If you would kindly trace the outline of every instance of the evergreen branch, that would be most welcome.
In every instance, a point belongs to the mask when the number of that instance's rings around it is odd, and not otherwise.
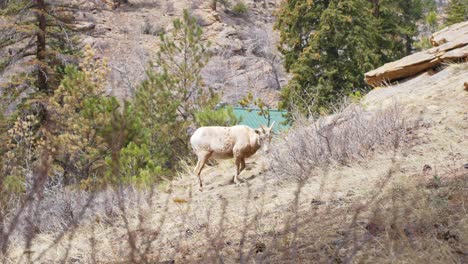
[[[31,37],[29,43],[19,50],[18,51],[15,55],[11,56],[3,63],[2,64],[0,68],[0,74],[3,74],[6,69],[21,58],[26,58],[24,57],[30,56],[36,54],[33,52],[27,52],[28,50],[34,46],[34,39],[35,38]]]
[[[30,35],[18,33],[18,35],[20,35],[19,39],[18,36],[12,36],[9,38],[0,40],[0,50],[8,47],[24,40],[32,36],[30,36]]]

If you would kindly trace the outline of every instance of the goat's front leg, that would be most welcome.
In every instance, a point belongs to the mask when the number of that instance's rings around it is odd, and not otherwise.
[[[244,157],[243,159],[242,157],[240,166],[240,170],[239,174],[244,170],[246,166],[245,161]]]

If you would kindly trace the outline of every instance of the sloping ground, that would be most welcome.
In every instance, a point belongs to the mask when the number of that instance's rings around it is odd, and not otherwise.
[[[464,158],[468,163],[468,154],[466,146],[468,139],[468,93],[464,89],[464,83],[468,81],[468,63],[456,64],[449,65],[446,69],[434,74],[429,73],[425,73],[403,83],[390,86],[376,88],[367,95],[362,103],[372,109],[383,107],[396,103],[402,104],[406,106],[404,115],[420,120],[422,126],[419,130],[418,135],[425,144],[413,147],[416,155],[412,158],[426,164],[443,163],[444,155],[455,155]]]
[[[468,255],[466,248],[468,229],[466,206],[468,201],[467,170],[462,167],[468,160],[468,92],[464,91],[463,83],[468,81],[468,64],[449,65],[443,70],[432,75],[427,73],[405,83],[375,89],[364,98],[362,103],[369,112],[398,103],[401,107],[401,116],[416,125],[401,149],[376,152],[374,156],[345,165],[335,165],[311,171],[311,176],[306,182],[275,180],[279,177],[268,170],[270,156],[260,154],[248,162],[247,169],[241,176],[247,181],[238,188],[230,182],[234,172],[234,165],[230,160],[203,170],[204,192],[198,192],[196,177],[185,172],[168,187],[160,187],[149,193],[143,191],[122,195],[123,205],[109,212],[95,211],[94,215],[63,236],[52,230],[38,235],[30,251],[25,252],[20,237],[15,240],[8,252],[5,263],[27,262],[28,255],[36,263],[91,263],[149,262],[154,263],[232,263],[247,262],[284,263],[363,262],[380,263],[384,262],[401,263],[464,263]]]

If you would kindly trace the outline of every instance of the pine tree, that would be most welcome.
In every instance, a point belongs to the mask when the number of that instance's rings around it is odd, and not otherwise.
[[[50,143],[56,150],[54,161],[64,176],[65,184],[89,182],[96,179],[102,183],[106,180],[112,180],[119,179],[119,173],[112,178],[103,179],[104,174],[112,169],[107,167],[110,163],[105,160],[111,156],[113,151],[117,153],[123,149],[131,142],[139,143],[144,140],[145,134],[139,118],[132,104],[127,103],[121,104],[115,97],[106,95],[105,91],[109,69],[105,60],[95,59],[95,52],[87,45],[84,52],[84,57],[78,68],[74,66],[66,66],[65,75],[60,85],[49,100],[48,106],[49,118],[53,125],[47,136]]]
[[[181,146],[185,146],[183,134],[188,127],[188,123],[182,119],[178,117],[177,109],[181,103],[172,91],[170,86],[167,86],[168,79],[165,74],[158,74],[151,70],[147,70],[147,79],[137,89],[135,96],[135,105],[139,113],[143,116],[144,127],[148,130],[149,136],[148,144],[150,153],[157,164],[164,165],[164,167],[171,167],[177,160],[176,156],[179,149],[175,149],[176,145]]]
[[[325,113],[329,107],[354,91],[364,91],[368,89],[363,81],[363,74],[367,71],[386,62],[395,60],[411,53],[413,49],[413,38],[418,34],[417,21],[422,18],[422,0],[359,0],[355,1],[345,0],[313,0],[309,1],[287,0],[279,11],[276,27],[280,30],[281,36],[279,48],[285,59],[285,67],[293,76],[292,80],[282,93],[282,107],[292,110],[295,106],[301,112],[309,114]]]
[[[417,22],[423,18],[423,10],[424,6],[423,2],[428,0],[373,0],[373,14],[376,19],[380,37],[378,44],[380,47],[380,55],[383,63],[390,62],[411,54],[413,50],[414,39],[418,34],[418,26]],[[425,8],[428,8],[432,5],[429,5]]]
[[[195,18],[190,16],[189,12],[185,9],[182,21],[178,18],[173,22],[174,30],[169,34],[161,34],[161,41],[160,50],[157,55],[156,65],[160,73],[164,74],[166,79],[163,84],[179,99],[179,105],[177,108],[179,115],[185,120],[193,120],[195,112],[201,108],[199,107],[207,104],[213,96],[207,93],[205,89],[201,74],[201,71],[208,61],[209,57],[207,50],[207,46],[202,38],[202,29],[196,22]]]
[[[335,102],[355,90],[365,90],[366,86],[363,81],[363,74],[379,63],[377,40],[377,31],[369,3],[363,0],[351,1],[288,1],[297,3],[297,10],[291,6],[293,12],[287,11],[280,14],[294,24],[286,23],[280,20],[279,26],[282,34],[282,43],[291,49],[285,49],[286,65],[294,77],[283,91],[282,96],[283,107],[291,110],[294,106],[300,111],[306,114],[313,114],[322,113]],[[314,14],[306,20],[307,15],[304,11]],[[291,15],[297,18],[291,20]]]
[[[460,22],[467,21],[468,19],[468,0],[451,0],[447,6],[446,9],[447,16],[446,19],[446,24],[449,25],[455,24]]]
[[[174,22],[174,30],[169,34],[161,36],[161,46],[154,64],[151,64],[147,72],[147,78],[137,90],[135,96],[135,106],[144,118],[144,125],[150,133],[148,145],[150,153],[154,156],[156,163],[167,169],[175,168],[179,157],[188,154],[189,128],[195,126],[197,112],[207,108],[214,108],[218,98],[204,86],[201,71],[207,62],[209,57],[206,45],[202,38],[202,30],[185,9],[182,21],[177,18]]]
[[[98,115],[89,115],[92,102],[101,99],[104,93],[108,69],[105,63],[94,59],[94,53],[90,47],[86,47],[85,56],[81,64],[79,69],[73,66],[68,66],[65,70],[65,77],[50,99],[48,105],[48,111],[50,114],[50,118],[54,125],[49,137],[49,141],[57,148],[58,152],[56,156],[56,161],[60,166],[64,176],[65,184],[76,182],[87,177],[95,173],[97,165],[103,158],[99,159],[99,156],[104,154],[107,148],[104,140],[97,130],[103,126],[107,122],[104,110]]]
[[[37,100],[50,96],[59,84],[63,74],[64,65],[76,59],[73,55],[78,52],[77,39],[72,33],[75,29],[75,20],[73,14],[77,7],[61,1],[50,2],[43,0],[30,1],[24,0],[10,0],[0,12],[5,21],[0,30],[0,49],[4,55],[0,63],[0,73],[16,63],[26,60],[28,65],[33,67],[22,67],[26,69],[23,75],[17,75],[12,82],[2,88],[4,92],[3,96],[7,103],[11,103],[28,90],[28,98],[36,97]],[[27,73],[32,69],[34,73],[32,76]],[[26,84],[19,86],[22,81]],[[29,92],[31,88],[33,92]]]
[[[327,9],[331,0],[313,1],[293,0],[289,0],[284,2],[282,7],[277,14],[277,18],[276,29],[280,29],[280,45],[278,45],[279,50],[284,56],[286,70],[290,71],[293,64],[296,63],[301,53],[309,46],[314,34],[319,28],[321,14]]]
[[[27,134],[32,133],[36,143],[44,142],[47,129],[51,127],[47,107],[48,101],[53,95],[63,77],[65,66],[76,59],[77,49],[77,40],[72,33],[75,29],[75,20],[73,14],[75,7],[64,1],[52,1],[38,0],[34,1],[20,0],[9,0],[0,11],[3,20],[0,30],[0,75],[15,65],[20,64],[23,71],[16,70],[10,81],[1,85],[2,95],[1,102],[3,106],[15,110],[8,117],[8,126],[11,130],[23,123],[30,123],[32,118],[36,123]],[[33,159],[29,162],[38,161],[43,146],[34,144],[32,152],[35,155],[28,155],[24,157],[15,156],[16,160]],[[11,143],[16,140],[11,136],[19,136],[14,133],[8,136]],[[24,150],[17,149],[16,154],[30,153]],[[15,144],[15,148],[26,147],[20,144]]]

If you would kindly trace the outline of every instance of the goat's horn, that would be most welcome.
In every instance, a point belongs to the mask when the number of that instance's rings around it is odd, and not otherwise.
[[[271,130],[273,127],[275,123],[275,121],[273,121],[269,129]]]

